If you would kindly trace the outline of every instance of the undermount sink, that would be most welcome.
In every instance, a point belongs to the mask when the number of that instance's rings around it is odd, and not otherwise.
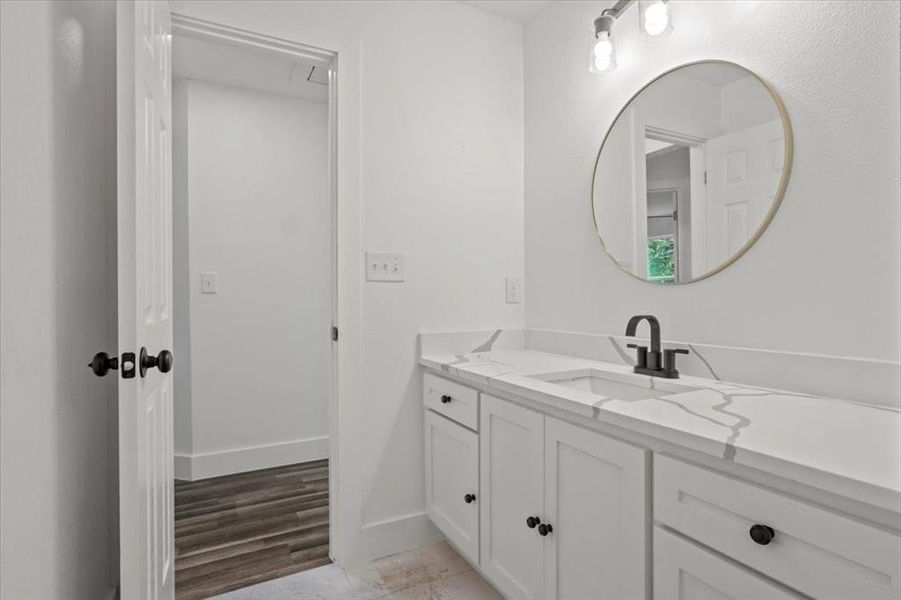
[[[529,377],[573,389],[587,392],[597,395],[627,401],[634,401],[660,397],[700,389],[696,387],[674,383],[668,380],[633,374],[608,372],[595,369],[582,369],[576,370],[533,375]]]

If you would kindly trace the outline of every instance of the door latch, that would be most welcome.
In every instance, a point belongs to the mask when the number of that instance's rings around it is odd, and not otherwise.
[[[135,354],[131,352],[122,353],[121,359],[116,356],[110,356],[105,352],[98,352],[94,356],[91,362],[87,365],[97,377],[103,377],[108,374],[110,370],[119,370],[121,363],[121,376],[126,379],[134,378],[136,366],[135,361]]]

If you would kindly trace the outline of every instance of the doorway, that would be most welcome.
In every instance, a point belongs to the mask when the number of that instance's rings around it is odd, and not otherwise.
[[[284,43],[270,44],[173,16],[172,88],[173,194],[173,295],[174,351],[180,357],[174,383],[174,450],[175,592],[178,599],[204,598],[330,563],[330,447],[333,434],[329,412],[334,386],[333,330],[336,302],[336,248],[334,196],[334,72],[330,57]]]
[[[693,224],[704,211],[702,206],[706,196],[706,139],[647,125],[644,129],[643,147],[644,153],[641,187],[645,190],[646,201],[642,212],[646,222],[646,279],[660,283],[676,283],[691,280],[694,272],[693,248],[699,243],[695,238],[703,234],[703,229],[693,228]]]

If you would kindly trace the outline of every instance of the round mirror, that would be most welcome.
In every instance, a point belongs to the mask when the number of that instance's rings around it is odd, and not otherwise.
[[[620,112],[603,140],[595,167],[592,202],[596,229],[609,255],[624,271],[643,280],[664,284],[687,283],[709,277],[733,263],[755,243],[773,217],[783,197],[792,161],[792,132],[785,108],[774,90],[754,73],[736,64],[720,61],[703,61],[682,66],[661,75],[642,88]]]

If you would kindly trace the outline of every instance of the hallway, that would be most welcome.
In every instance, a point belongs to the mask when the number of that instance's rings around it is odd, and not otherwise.
[[[175,493],[176,597],[180,600],[200,599],[324,565],[329,563],[329,519],[328,460],[310,462],[190,482],[176,481]]]

